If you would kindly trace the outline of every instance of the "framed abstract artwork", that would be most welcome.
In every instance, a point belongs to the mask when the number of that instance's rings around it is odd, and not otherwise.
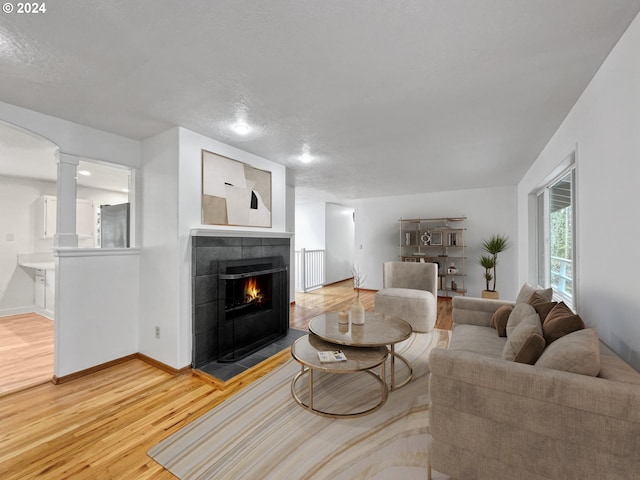
[[[272,195],[271,172],[258,169],[241,162],[202,149],[202,224],[217,225],[263,227],[272,228]]]

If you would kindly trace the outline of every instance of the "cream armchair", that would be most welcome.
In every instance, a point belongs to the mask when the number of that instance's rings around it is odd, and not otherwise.
[[[433,263],[385,262],[383,266],[383,289],[377,292],[375,296],[375,311],[380,313],[389,314],[403,319],[410,323],[414,331],[426,333],[432,330],[435,326],[437,315],[437,304],[438,276],[437,265]]]

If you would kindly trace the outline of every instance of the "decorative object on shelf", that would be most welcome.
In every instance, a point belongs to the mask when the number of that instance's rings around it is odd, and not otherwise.
[[[439,246],[439,245],[443,245],[443,236],[442,232],[432,232],[431,235],[431,240],[430,245]]]
[[[456,232],[452,232],[450,233],[449,234],[449,245],[453,246],[457,246],[457,234]]]
[[[414,263],[418,260],[415,258],[411,257],[407,257],[403,260],[406,262],[412,262]]]
[[[430,232],[426,231],[421,237],[420,236],[422,244],[426,246],[431,244],[431,236]]]
[[[508,235],[497,234],[491,236],[488,240],[484,240],[482,247],[487,254],[480,257],[478,263],[485,269],[484,276],[486,283],[486,289],[482,293],[482,298],[499,299],[499,294],[496,289],[496,269],[498,261],[498,254],[504,251],[510,247]],[[490,288],[490,281],[493,280],[493,288]]]
[[[452,278],[451,283],[451,290],[452,290],[456,291],[457,289],[457,283]]]
[[[408,231],[405,236],[405,243],[408,247],[411,243],[411,235]]]
[[[438,256],[443,257],[447,257],[448,255],[448,251],[447,247],[442,247],[444,248],[441,248]]]
[[[356,301],[352,305],[350,311],[351,323],[355,325],[359,325],[364,324],[365,316],[364,311],[364,307],[359,299],[359,291],[366,278],[360,271],[356,265],[352,268],[354,288],[356,291]]]
[[[457,274],[458,271],[457,268],[453,262],[449,265],[448,272],[450,274]]]

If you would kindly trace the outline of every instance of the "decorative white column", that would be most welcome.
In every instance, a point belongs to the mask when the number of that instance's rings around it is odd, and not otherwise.
[[[77,181],[77,169],[79,162],[78,157],[64,153],[58,152],[56,160],[57,164],[57,200],[56,233],[54,239],[54,245],[56,248],[61,247],[78,247],[78,236],[76,232],[76,203]]]

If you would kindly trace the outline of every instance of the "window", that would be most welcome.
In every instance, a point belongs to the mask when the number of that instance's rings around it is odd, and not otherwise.
[[[554,292],[554,300],[563,301],[570,307],[575,309],[576,299],[575,282],[576,274],[575,249],[576,242],[575,233],[575,164],[569,168],[537,192],[536,204],[537,220],[537,277],[539,285],[546,287],[552,287]]]

